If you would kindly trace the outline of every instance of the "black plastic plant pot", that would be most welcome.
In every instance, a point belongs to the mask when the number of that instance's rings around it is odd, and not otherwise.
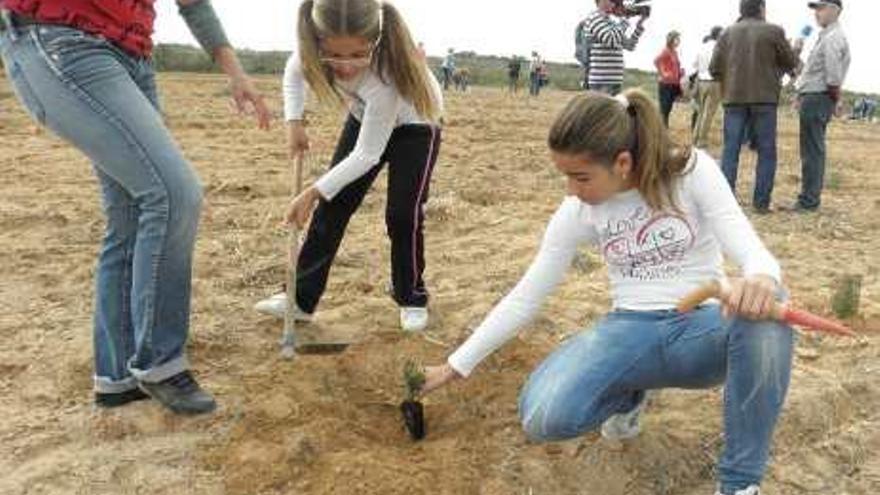
[[[426,433],[424,418],[423,406],[421,402],[407,400],[400,403],[400,409],[407,429],[412,439],[417,441],[423,439]]]

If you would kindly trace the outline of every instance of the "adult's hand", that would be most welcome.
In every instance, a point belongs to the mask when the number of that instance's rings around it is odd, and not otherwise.
[[[215,59],[224,72],[228,75],[231,95],[236,107],[240,114],[255,113],[259,128],[265,130],[270,129],[271,119],[271,114],[262,96],[254,85],[251,79],[244,71],[232,47],[225,46],[217,49],[214,53]]]

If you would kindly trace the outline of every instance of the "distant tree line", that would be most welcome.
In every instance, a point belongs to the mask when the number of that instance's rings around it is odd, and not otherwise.
[[[214,72],[218,70],[207,55],[201,50],[192,46],[176,44],[159,44],[154,51],[154,59],[157,70],[171,72]],[[472,84],[487,86],[507,86],[507,65],[510,58],[495,56],[483,56],[470,51],[456,53],[456,62],[458,67],[467,67],[470,71]],[[281,75],[290,52],[276,51],[239,50],[238,53],[244,68],[251,74],[272,74]],[[564,90],[578,90],[582,79],[582,69],[575,63],[564,64],[550,62],[550,86]],[[654,84],[654,76],[650,73],[639,71],[627,71],[627,86],[644,86],[651,89]],[[438,57],[429,57],[429,65],[438,73],[442,60]],[[528,78],[527,69],[528,61],[524,56],[521,82],[526,85]]]

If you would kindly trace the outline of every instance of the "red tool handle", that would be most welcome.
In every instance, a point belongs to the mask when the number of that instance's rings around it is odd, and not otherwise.
[[[794,309],[785,304],[776,303],[772,311],[773,319],[802,327],[808,330],[819,331],[832,334],[853,337],[857,334],[839,322],[825,318],[803,310]],[[685,313],[690,311],[707,299],[714,297],[719,298],[723,290],[723,284],[719,281],[712,281],[698,288],[681,299],[677,307],[678,311]]]
[[[789,307],[783,307],[781,314],[781,320],[791,324],[818,331],[834,334],[853,337],[856,336],[855,332],[838,322],[815,315],[806,311],[793,309]]]

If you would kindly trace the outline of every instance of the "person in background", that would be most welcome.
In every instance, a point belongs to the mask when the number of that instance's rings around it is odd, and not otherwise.
[[[793,209],[799,212],[816,211],[820,206],[826,166],[826,135],[827,127],[841,102],[842,86],[845,81],[851,60],[850,51],[845,33],[839,21],[843,6],[841,0],[823,0],[808,3],[809,8],[813,9],[818,25],[822,28],[817,41],[808,57],[802,73],[796,85],[798,91],[800,124],[800,153],[802,165],[801,190]]]
[[[698,54],[694,62],[693,71],[696,82],[695,100],[697,105],[696,120],[693,130],[693,145],[704,150],[709,144],[709,137],[715,116],[721,101],[721,84],[710,74],[709,67],[716,44],[723,31],[722,26],[715,26],[705,38]]]
[[[853,101],[851,114],[849,118],[851,120],[863,120],[867,122],[872,122],[876,111],[877,103],[875,99],[864,96],[862,96]]]
[[[529,65],[529,72],[530,94],[532,96],[538,96],[541,88],[540,73],[541,64],[543,63],[539,54],[533,50]]]
[[[444,90],[448,90],[453,83],[453,78],[456,67],[455,54],[454,49],[450,48],[441,65],[442,77],[442,85]]]
[[[89,0],[1,0],[0,5],[0,50],[10,81],[23,106],[38,123],[78,148],[90,159],[100,185],[107,224],[97,266],[94,323],[94,376],[95,404],[101,407],[115,407],[150,397],[177,414],[209,413],[217,406],[213,397],[201,388],[192,375],[185,350],[190,328],[192,261],[203,196],[199,179],[162,120],[151,54],[155,12],[152,1]],[[268,130],[271,114],[241,65],[209,0],[178,0],[179,11],[199,43],[228,76],[232,94],[240,111],[255,109],[260,127]]]
[[[538,72],[539,90],[543,89],[544,87],[549,86],[550,80],[550,73],[549,66],[546,60],[542,60],[538,68]]]
[[[754,134],[758,157],[755,186],[752,203],[756,213],[763,214],[770,213],[770,209],[777,165],[777,112],[781,89],[781,77],[787,73],[795,76],[799,61],[781,27],[766,21],[765,0],[741,0],[740,5],[741,18],[723,32],[718,41],[711,60],[709,71],[713,78],[720,81],[724,108],[724,140],[722,158],[722,168],[731,188],[735,194],[741,144],[746,143],[750,128]]]
[[[596,0],[596,9],[585,20],[586,30],[591,39],[589,71],[587,83],[588,89],[613,95],[622,91],[625,65],[623,50],[633,51],[644,31],[645,16],[640,17],[632,33],[628,34],[629,28],[629,23],[625,18],[617,19],[612,16],[623,15],[622,0]]]
[[[508,91],[512,94],[516,94],[518,91],[522,64],[522,60],[517,55],[513,55],[508,64]]]
[[[660,109],[664,124],[668,127],[669,123],[669,116],[672,110],[674,103],[682,94],[681,80],[684,73],[677,50],[680,44],[680,32],[672,31],[667,34],[665,47],[654,61],[654,65],[658,72],[658,96]]]

